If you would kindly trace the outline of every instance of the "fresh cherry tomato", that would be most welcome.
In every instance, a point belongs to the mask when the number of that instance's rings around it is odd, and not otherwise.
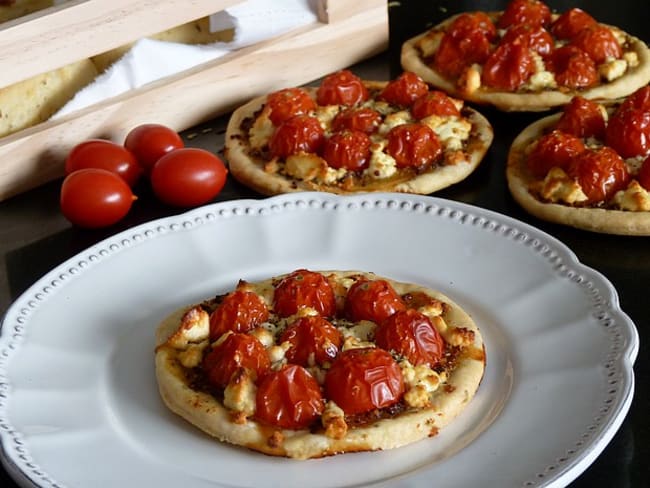
[[[111,141],[99,139],[92,139],[83,142],[75,146],[68,155],[65,162],[65,173],[69,174],[77,170],[87,168],[95,168],[108,170],[122,177],[129,186],[133,187],[139,179],[143,172],[134,154],[124,147]]]
[[[246,369],[252,373],[257,380],[270,370],[271,364],[266,349],[258,339],[250,335],[242,333],[232,333],[211,349],[203,359],[202,367],[210,383],[218,388],[225,388],[235,373],[241,368]]]
[[[527,46],[518,39],[510,43],[501,43],[493,53],[486,59],[483,69],[482,76],[482,80],[485,85],[493,88],[511,91],[516,90],[528,80],[535,72],[535,63],[532,55]]]
[[[650,156],[644,160],[644,161],[636,177],[639,183],[642,187],[648,191],[650,191]]]
[[[129,211],[135,198],[128,184],[118,175],[108,170],[95,168],[85,168],[73,172],[66,176],[62,184],[60,194],[60,205],[62,213],[72,223],[80,227],[89,228],[97,228],[109,226],[121,220]]]
[[[605,116],[599,104],[580,96],[575,96],[564,108],[561,116],[556,126],[557,129],[581,138],[595,137],[599,139],[603,139],[605,135],[606,123]]]
[[[554,43],[553,38],[549,32],[541,26],[533,26],[526,24],[517,24],[508,29],[502,39],[500,43],[511,43],[517,40],[543,57],[548,56],[554,48]]]
[[[645,85],[637,90],[626,98],[621,104],[617,110],[617,112],[622,112],[630,108],[642,109],[642,110],[650,112],[650,85]]]
[[[343,340],[341,332],[331,323],[320,315],[300,317],[282,332],[279,343],[287,342],[291,344],[291,348],[287,350],[285,356],[289,362],[305,366],[321,365],[326,362],[331,362],[337,355]]]
[[[587,150],[573,158],[567,167],[567,174],[577,181],[588,198],[587,203],[596,203],[608,199],[618,191],[625,188],[630,178],[625,162],[612,148],[605,146],[596,150]]]
[[[227,295],[210,316],[210,339],[213,341],[217,340],[223,334],[229,331],[236,332],[246,332],[263,323],[268,319],[269,313],[266,305],[263,299],[255,293],[248,291],[237,289]]]
[[[404,381],[400,367],[388,352],[379,348],[350,349],[340,353],[326,374],[324,387],[328,398],[335,402],[347,415],[361,414],[376,409],[388,407],[400,401],[404,391]]]
[[[342,70],[325,77],[321,83],[317,91],[317,101],[319,105],[340,105],[353,106],[368,100],[369,94],[367,89],[360,78],[348,70]]]
[[[577,155],[581,153],[586,149],[581,139],[573,135],[557,130],[555,130],[541,137],[529,155],[527,161],[527,166],[532,175],[538,178],[544,178],[550,169],[554,167],[558,167],[562,169],[566,169],[570,161]]]
[[[432,64],[435,69],[447,77],[452,78],[456,78],[460,76],[466,68],[474,63],[483,64],[490,54],[491,50],[491,45],[489,39],[485,35],[477,31],[462,37],[455,37],[447,33],[441,39],[439,46],[434,55]]]
[[[435,132],[426,125],[418,123],[412,123],[399,125],[394,127],[388,132],[386,149],[387,153],[395,159],[396,166],[400,168],[412,167],[418,169],[422,169],[430,165],[435,163],[442,154],[442,146]]]
[[[596,64],[593,60],[586,52],[574,45],[566,45],[554,50],[549,57],[549,64],[548,65],[555,74],[555,79],[560,86],[571,88],[587,88],[598,83],[599,76]]]
[[[444,116],[460,116],[460,112],[449,96],[443,92],[438,90],[432,90],[415,100],[411,108],[411,112],[416,119],[422,119],[431,115]]]
[[[366,133],[359,131],[343,131],[334,134],[326,140],[323,149],[323,157],[329,166],[337,169],[342,168],[352,171],[359,171],[365,169],[368,165],[370,157],[370,151],[371,141],[369,137]]]
[[[628,158],[640,156],[644,156],[650,152],[650,112],[636,108],[629,108],[624,110],[618,110],[609,120],[606,131],[606,143],[614,149],[624,158]]]
[[[354,283],[348,290],[345,303],[345,314],[351,321],[369,320],[379,324],[398,311],[406,309],[406,304],[400,296],[390,284],[385,280],[380,279],[374,280],[363,279]]]
[[[576,46],[586,52],[596,64],[600,64],[604,62],[609,58],[619,59],[622,55],[622,49],[610,28],[597,24],[582,30],[571,40],[571,44]]]
[[[266,105],[270,110],[269,118],[276,127],[285,121],[294,116],[307,114],[316,108],[316,103],[305,89],[295,87],[280,90],[268,95]]]
[[[322,274],[304,269],[300,269],[293,272],[283,278],[276,286],[274,292],[274,310],[280,317],[286,317],[294,314],[301,308],[308,307],[313,309],[324,317],[332,317],[336,311],[336,302],[334,292],[330,283]]]
[[[549,7],[541,1],[537,0],[511,0],[506,7],[502,15],[499,19],[497,25],[501,30],[517,24],[527,24],[533,26],[545,26],[549,24],[551,20],[551,12]]]
[[[161,157],[170,152],[184,147],[184,143],[180,135],[171,128],[158,124],[143,124],[132,129],[127,135],[124,144],[125,147],[134,154],[140,166],[148,173],[151,171],[154,165]]]
[[[324,410],[324,400],[318,383],[315,379],[304,367],[294,364],[290,364],[277,371],[273,371],[264,376],[259,383],[256,395],[256,408],[255,417],[265,423],[282,428],[295,430],[307,428],[319,419]]]
[[[573,38],[581,31],[596,24],[596,20],[590,15],[584,11],[578,8],[571,8],[560,15],[553,23],[550,28],[551,31],[556,38],[569,40]]]
[[[379,95],[379,99],[388,102],[392,104],[406,107],[411,105],[416,99],[428,92],[428,87],[425,81],[413,72],[404,72],[395,79],[390,81],[384,88]]]
[[[360,131],[369,134],[376,132],[382,121],[382,117],[380,113],[370,108],[364,107],[362,108],[349,108],[338,113],[334,118],[332,122],[332,130],[337,131],[347,130]]]
[[[285,121],[278,126],[272,135],[269,142],[269,146],[272,156],[286,159],[288,156],[302,152],[315,152],[320,149],[324,141],[324,132],[317,118],[306,115],[297,115]]]
[[[446,30],[446,34],[458,39],[470,37],[478,33],[486,37],[488,41],[492,41],[496,39],[497,33],[496,27],[488,15],[484,12],[476,11],[478,12],[470,12],[462,13],[453,20]]]
[[[167,204],[180,207],[191,207],[205,204],[219,194],[226,182],[227,170],[221,159],[209,151],[197,148],[181,148],[167,153],[157,161],[151,172],[151,184],[154,192],[159,199]]]
[[[378,346],[389,351],[393,351],[399,355],[405,357],[412,365],[426,365],[433,368],[441,359],[444,353],[444,339],[428,317],[414,309],[406,309],[395,313],[382,322],[375,331],[375,341]]]

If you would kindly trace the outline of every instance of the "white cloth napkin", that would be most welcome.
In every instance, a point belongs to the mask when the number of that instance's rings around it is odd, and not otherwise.
[[[235,28],[234,41],[226,43],[222,42],[199,46],[145,39],[138,40],[131,49],[92,83],[77,93],[74,98],[55,114],[53,118],[59,117],[151,82],[223,56],[233,51],[317,21],[317,13],[313,0],[249,0],[210,16],[210,26],[212,31]]]

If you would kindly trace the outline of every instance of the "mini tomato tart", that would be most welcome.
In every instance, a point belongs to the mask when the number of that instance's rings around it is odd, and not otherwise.
[[[431,90],[419,76],[406,72],[390,82],[364,81],[347,69],[326,76],[318,86],[286,88],[255,99],[234,111],[227,126],[225,149],[231,175],[245,185],[265,195],[271,195],[299,191],[321,191],[340,194],[377,191],[389,191],[428,194],[461,181],[471,174],[482,160],[493,139],[492,127],[480,113],[438,90]]]
[[[645,86],[624,99],[603,104],[576,95],[561,113],[543,118],[524,129],[514,140],[509,152],[506,174],[510,191],[516,201],[531,214],[545,220],[597,232],[625,235],[650,235],[650,86]]]
[[[402,46],[401,61],[403,68],[416,73],[432,85],[456,97],[476,103],[492,105],[504,111],[540,111],[565,105],[575,94],[590,99],[614,99],[626,96],[650,81],[650,51],[644,42],[614,26],[600,23],[584,10],[573,8],[560,13],[553,13],[545,3],[539,0],[511,0],[502,12],[472,11],[453,16],[423,33],[406,41]]]
[[[155,367],[159,391],[167,408],[218,440],[270,455],[298,459],[316,458],[351,452],[391,449],[434,436],[465,409],[477,392],[484,373],[486,357],[481,334],[470,316],[458,305],[439,292],[417,284],[401,282],[361,271],[315,271],[301,269],[254,283],[241,280],[232,291],[170,314],[158,327]]]

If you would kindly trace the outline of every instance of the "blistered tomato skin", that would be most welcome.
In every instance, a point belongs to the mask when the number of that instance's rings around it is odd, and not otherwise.
[[[316,108],[316,104],[307,91],[301,88],[295,88],[283,89],[268,95],[266,105],[270,110],[269,118],[276,127],[290,118],[297,115],[305,115]]]
[[[325,388],[326,396],[333,401],[348,415],[362,414],[377,409],[388,407],[400,401],[404,392],[404,381],[400,367],[388,352],[379,348],[349,349],[341,353],[334,362],[325,377]]]
[[[601,25],[595,25],[580,31],[570,43],[583,50],[593,59],[596,64],[600,64],[611,58],[618,59],[622,56],[622,49],[616,38],[610,29]]]
[[[368,165],[371,153],[370,151],[371,141],[366,133],[358,131],[343,131],[334,134],[325,141],[323,151],[323,157],[329,166],[336,169],[344,168],[350,171],[359,171],[365,169]]]
[[[76,145],[68,154],[65,163],[65,173],[69,174],[77,170],[89,168],[104,169],[112,172],[120,176],[131,188],[135,185],[143,173],[143,169],[139,164],[134,154],[123,146],[107,140],[97,139],[91,139]]]
[[[398,311],[406,309],[404,301],[391,285],[385,280],[360,280],[354,283],[348,291],[345,303],[345,314],[351,321],[369,320],[376,323],[380,323],[393,314]]]
[[[163,125],[157,124],[142,124],[132,129],[125,138],[124,147],[134,154],[139,164],[146,173],[150,173],[154,165],[161,157],[170,152],[184,147],[184,143],[179,134],[172,129]]]
[[[324,142],[324,132],[317,118],[306,115],[297,115],[287,120],[278,126],[272,135],[269,141],[269,148],[272,156],[285,159],[289,156],[302,152],[310,153],[317,152],[321,147]]]
[[[518,24],[507,30],[500,43],[511,43],[517,41],[536,52],[543,57],[548,56],[554,48],[554,42],[550,33],[541,26],[532,26],[525,24]]]
[[[360,131],[369,134],[375,133],[379,127],[382,121],[382,117],[377,111],[366,107],[361,108],[349,108],[338,113],[332,121],[332,130],[337,131],[345,130]]]
[[[501,30],[517,24],[525,24],[533,26],[541,25],[545,26],[549,24],[551,20],[551,12],[549,7],[544,3],[538,0],[511,0],[506,7],[502,15],[498,21],[497,25]]]
[[[340,105],[351,106],[356,105],[365,101],[370,97],[367,89],[360,78],[348,70],[342,70],[331,74],[324,78],[318,89],[316,98],[319,105],[323,106],[328,105]]]
[[[484,65],[482,75],[482,81],[486,86],[501,90],[514,91],[521,87],[535,72],[535,65],[534,60],[527,46],[518,40],[510,43],[501,43],[494,52],[489,56]]]
[[[449,96],[447,96],[444,92],[437,90],[432,90],[415,100],[411,108],[412,115],[419,120],[432,115],[443,116],[460,116],[460,112]]]
[[[437,162],[438,158],[442,156],[442,146],[435,132],[426,125],[417,123],[399,125],[391,129],[387,135],[387,139],[386,152],[395,159],[396,166],[399,168],[405,168],[410,167],[418,169],[422,169]]]
[[[594,25],[598,22],[593,17],[584,11],[578,8],[571,8],[560,15],[553,23],[550,29],[553,34],[556,38],[569,40],[573,38],[584,29]]]
[[[325,277],[319,273],[301,269],[293,272],[281,280],[276,286],[274,292],[274,310],[280,317],[286,317],[294,314],[302,308],[308,307],[325,317],[332,317],[336,311],[336,301],[333,289]]]
[[[150,176],[152,188],[156,196],[163,202],[169,205],[188,208],[205,204],[218,195],[225,184],[227,174],[227,170],[221,159],[211,152],[197,148],[181,148],[167,153],[157,161],[152,170]]]
[[[445,76],[451,78],[456,78],[460,76],[467,67],[474,63],[483,64],[490,54],[491,48],[490,39],[480,32],[475,33],[460,37],[455,37],[449,34],[444,35],[437,50],[433,57],[432,64],[434,68]]]
[[[616,192],[625,188],[629,182],[630,176],[624,161],[612,148],[606,146],[595,150],[587,150],[572,159],[567,168],[567,173],[578,182],[588,198],[587,204],[594,204],[611,198]]]
[[[561,116],[556,126],[557,129],[580,138],[585,138],[594,137],[599,139],[603,139],[605,135],[606,125],[605,117],[598,103],[584,98],[580,96],[575,96],[564,108]]]
[[[265,375],[259,382],[256,395],[256,408],[255,417],[262,422],[285,429],[299,430],[307,428],[319,419],[324,409],[324,402],[319,385],[313,376],[304,367],[294,364],[290,364],[277,371],[272,371]]]
[[[645,190],[650,191],[650,157],[647,157],[643,163],[636,177],[639,183]]]
[[[375,339],[377,346],[396,353],[404,357],[413,365],[426,365],[432,368],[440,361],[444,353],[444,341],[441,335],[427,316],[413,309],[407,309],[395,313],[382,322],[375,331]]]
[[[211,341],[217,340],[223,334],[229,331],[234,332],[246,332],[258,326],[267,320],[269,316],[269,311],[263,299],[257,294],[249,291],[241,290],[235,290],[227,295],[210,316],[210,337]]]
[[[566,170],[570,161],[576,156],[581,153],[586,149],[581,139],[573,135],[557,130],[552,131],[552,132],[541,137],[527,158],[527,168],[536,178],[544,178],[551,168],[556,167]]]
[[[222,342],[212,348],[203,359],[202,367],[205,372],[210,383],[219,388],[225,388],[235,372],[242,368],[249,370],[256,378],[260,378],[270,370],[270,361],[266,350],[260,341],[251,335],[240,333],[231,333]]]
[[[488,40],[493,41],[497,35],[497,31],[495,25],[487,14],[483,12],[478,11],[474,12],[462,13],[455,18],[445,32],[450,36],[456,38],[465,38],[474,34],[478,33],[486,37]]]
[[[341,332],[331,323],[320,315],[302,317],[291,323],[280,336],[279,343],[287,342],[292,345],[287,351],[285,356],[289,362],[305,366],[321,365],[326,362],[330,362],[337,356],[343,340]]]
[[[650,112],[650,86],[646,85],[646,86],[640,88],[633,93],[624,100],[617,110],[617,112],[622,112],[626,110],[631,108],[635,109],[639,109]]]
[[[135,198],[128,184],[118,175],[105,169],[85,168],[70,173],[63,181],[60,193],[60,207],[63,214],[72,224],[85,228],[98,228],[105,227],[115,224],[127,215]]]
[[[378,98],[392,104],[407,107],[411,105],[415,100],[428,92],[428,87],[425,81],[414,73],[408,71],[403,73],[386,85],[380,94]]]
[[[566,45],[559,48],[555,49],[549,58],[549,66],[555,74],[555,79],[560,86],[577,89],[590,87],[598,83],[599,77],[597,67],[594,61],[586,52],[574,45]]]
[[[621,110],[619,109],[609,120],[606,131],[606,143],[614,149],[624,158],[629,158],[647,155],[650,151],[650,112],[642,109],[632,108],[628,108]]]

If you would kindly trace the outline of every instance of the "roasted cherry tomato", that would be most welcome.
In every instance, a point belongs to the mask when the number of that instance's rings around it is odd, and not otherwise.
[[[532,55],[527,46],[518,39],[510,43],[501,43],[493,53],[486,59],[483,69],[482,76],[482,80],[485,85],[493,88],[511,91],[516,90],[528,80],[535,72],[535,63]]]
[[[556,38],[569,40],[573,38],[584,29],[595,25],[597,22],[593,17],[584,11],[578,8],[572,8],[562,13],[562,14],[555,20],[550,28],[551,32]]]
[[[553,38],[549,32],[541,26],[533,26],[526,24],[519,24],[513,26],[507,30],[500,43],[511,43],[517,40],[524,45],[536,52],[543,57],[548,56],[554,48],[554,43]]]
[[[636,177],[639,183],[642,187],[648,191],[650,191],[650,157],[647,157],[643,163]]]
[[[537,178],[544,178],[550,169],[554,167],[558,167],[565,170],[572,158],[581,153],[586,149],[581,139],[573,135],[557,130],[552,131],[552,132],[541,137],[529,155],[527,161],[527,166],[530,172]]]
[[[462,13],[455,18],[446,30],[446,34],[455,38],[465,38],[470,37],[478,33],[486,37],[489,42],[495,40],[497,33],[496,27],[488,15],[482,11]]]
[[[431,115],[444,116],[460,116],[459,110],[449,96],[444,92],[437,90],[432,90],[415,100],[411,108],[412,115],[417,119],[422,119]]]
[[[404,357],[413,365],[426,365],[433,368],[441,359],[444,353],[444,339],[427,316],[413,309],[406,309],[395,313],[382,322],[375,331],[375,343],[380,347]]]
[[[396,166],[400,168],[412,167],[417,169],[421,169],[436,162],[442,154],[442,146],[435,132],[426,125],[418,123],[411,123],[399,125],[394,127],[388,132],[386,149],[387,153],[395,159]]]
[[[149,174],[154,165],[161,157],[170,152],[184,147],[184,143],[179,134],[172,129],[163,125],[157,124],[143,124],[132,129],[125,138],[124,147],[134,154],[140,166]]]
[[[124,147],[111,141],[99,139],[92,139],[83,142],[75,146],[68,155],[65,162],[65,173],[69,174],[79,169],[92,168],[104,169],[112,172],[122,177],[129,186],[133,187],[143,173],[143,171],[133,153]]]
[[[347,130],[360,131],[369,134],[376,132],[382,121],[382,117],[380,113],[370,108],[364,107],[362,108],[349,108],[338,113],[334,118],[332,122],[332,130],[337,131]]]
[[[329,166],[337,169],[342,168],[352,171],[359,171],[366,168],[369,162],[371,141],[369,137],[366,133],[359,131],[343,131],[334,134],[326,140],[323,149],[323,157]]]
[[[205,204],[219,194],[226,182],[227,170],[221,159],[209,151],[197,148],[182,148],[167,153],[157,161],[151,172],[151,184],[154,192],[159,199],[167,204],[180,207],[191,207]]]
[[[599,76],[596,64],[593,60],[586,52],[574,45],[566,45],[554,50],[549,57],[549,66],[555,74],[555,79],[559,85],[570,88],[586,88],[595,85],[599,81]]]
[[[345,302],[345,314],[351,321],[369,320],[378,324],[398,311],[406,309],[405,302],[390,284],[385,280],[380,279],[376,280],[369,280],[363,279],[356,282],[349,288]]]
[[[324,400],[318,383],[312,375],[303,367],[295,364],[290,364],[277,371],[272,371],[261,379],[257,388],[255,417],[265,423],[282,428],[295,430],[307,428],[319,419],[324,409]]]
[[[289,325],[280,336],[279,343],[287,342],[291,344],[291,348],[287,350],[285,356],[289,362],[305,366],[321,365],[326,362],[331,362],[337,355],[343,340],[341,332],[331,323],[321,316],[314,315],[301,317]]]
[[[326,375],[324,387],[327,397],[333,401],[348,415],[361,414],[373,410],[388,407],[398,402],[404,393],[404,381],[400,367],[388,352],[379,348],[361,348],[347,350],[339,354]]]
[[[402,73],[399,77],[389,82],[380,93],[379,99],[395,105],[404,106],[409,106],[418,98],[428,92],[428,87],[425,81],[414,73],[406,71]]]
[[[241,368],[245,369],[252,373],[254,378],[259,379],[270,370],[271,363],[266,350],[262,343],[256,338],[250,335],[242,333],[232,333],[211,349],[203,359],[202,367],[212,385],[221,388],[225,388],[235,373]]]
[[[630,108],[642,109],[642,110],[650,112],[650,86],[647,85],[640,88],[626,98],[622,103],[617,110],[617,112],[622,112]]]
[[[577,181],[588,198],[587,203],[596,203],[610,198],[618,191],[625,188],[630,178],[625,161],[611,148],[606,146],[595,150],[587,150],[573,158],[568,165],[567,174]]]
[[[302,152],[315,152],[320,149],[324,141],[324,132],[317,118],[306,115],[297,115],[285,121],[276,128],[269,141],[269,146],[272,156],[286,159],[288,156]]]
[[[109,226],[121,220],[129,211],[135,198],[128,184],[117,174],[104,169],[87,168],[75,171],[66,176],[61,187],[60,196],[60,205],[63,215],[72,223],[80,227],[89,228],[97,228]]]
[[[571,40],[571,44],[583,50],[593,59],[596,64],[600,64],[604,62],[609,58],[619,59],[622,55],[622,49],[612,31],[607,27],[598,24],[582,30]]]
[[[561,116],[556,126],[557,129],[581,138],[595,137],[599,139],[603,139],[605,135],[606,122],[604,113],[599,104],[580,96],[575,96],[564,108]]]
[[[369,96],[367,89],[360,78],[348,70],[342,70],[325,77],[321,83],[317,91],[317,101],[319,105],[343,105],[350,106],[359,104],[367,100]]]
[[[336,311],[336,302],[334,292],[329,281],[322,274],[303,269],[292,272],[282,279],[276,286],[274,292],[274,310],[280,317],[286,317],[294,314],[301,308],[308,307],[313,309],[324,317],[332,317]]]
[[[628,158],[647,155],[650,151],[650,112],[636,108],[629,108],[622,110],[618,110],[609,120],[606,131],[606,143],[614,149],[624,158]]]
[[[501,30],[517,24],[527,24],[533,26],[545,26],[549,24],[551,20],[551,12],[549,7],[544,3],[538,0],[511,0],[506,7],[502,15],[498,20],[497,25]]]
[[[307,114],[316,108],[316,104],[307,91],[301,88],[296,87],[294,88],[286,88],[270,94],[267,96],[266,107],[270,108],[269,118],[276,127],[285,121],[294,116]]]
[[[263,299],[256,293],[240,289],[237,289],[227,295],[213,312],[210,317],[210,337],[211,341],[215,341],[223,334],[229,331],[234,332],[246,332],[261,324],[267,320],[269,315],[268,309]]]
[[[491,50],[491,45],[489,39],[483,34],[479,32],[469,33],[463,37],[455,37],[447,33],[443,37],[440,42],[439,46],[434,55],[432,63],[434,68],[447,77],[452,78],[456,78],[460,76],[466,68],[474,63],[483,64],[490,54]]]

